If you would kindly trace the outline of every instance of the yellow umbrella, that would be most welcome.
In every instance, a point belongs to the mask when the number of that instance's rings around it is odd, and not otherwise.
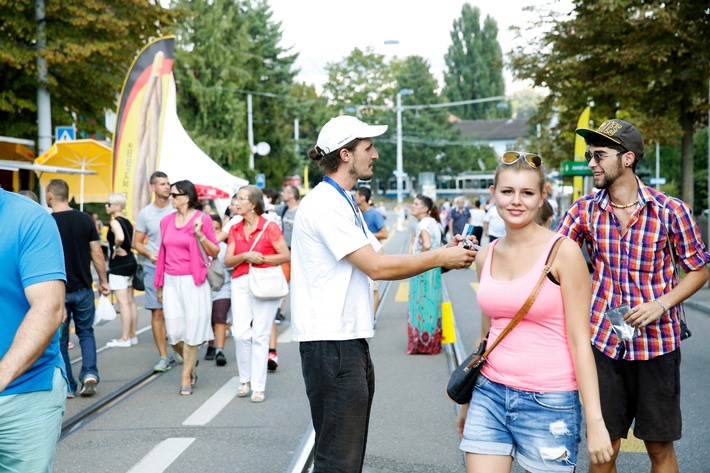
[[[44,189],[52,179],[62,179],[68,183],[70,193],[69,200],[73,197],[80,205],[82,211],[84,202],[105,202],[108,194],[112,191],[112,149],[100,142],[90,139],[56,142],[48,151],[37,158],[34,164],[48,165],[96,172],[96,174],[88,175],[79,175],[44,172],[40,173],[40,182]]]

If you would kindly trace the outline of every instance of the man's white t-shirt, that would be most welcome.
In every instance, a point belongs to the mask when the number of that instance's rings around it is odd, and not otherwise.
[[[374,333],[374,304],[372,283],[368,276],[347,261],[345,257],[369,243],[377,253],[382,246],[368,229],[359,211],[355,214],[353,208],[339,191],[327,182],[321,182],[301,200],[294,222],[291,259],[291,309],[293,341],[347,340],[372,337]]]
[[[488,236],[502,237],[506,235],[505,221],[501,218],[497,210],[497,206],[491,206],[486,213],[484,218],[484,222],[488,222]]]

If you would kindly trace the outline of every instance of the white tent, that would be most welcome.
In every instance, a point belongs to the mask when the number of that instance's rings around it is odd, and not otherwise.
[[[174,79],[171,73],[170,87],[165,112],[163,139],[161,144],[159,162],[159,169],[167,174],[171,182],[182,180],[189,180],[193,183],[217,188],[228,193],[230,197],[236,193],[238,189],[248,184],[246,180],[235,176],[226,171],[202,151],[192,140],[183,127],[178,117],[176,109],[176,89]],[[229,204],[230,198],[214,201],[221,215]]]

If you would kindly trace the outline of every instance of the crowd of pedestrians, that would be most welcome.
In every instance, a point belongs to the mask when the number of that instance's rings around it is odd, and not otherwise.
[[[300,359],[315,435],[314,471],[362,471],[375,383],[367,339],[373,336],[378,280],[409,279],[407,354],[437,354],[441,348],[441,272],[476,265],[482,317],[478,340],[503,340],[482,369],[471,399],[457,420],[468,472],[510,471],[515,458],[528,472],[575,471],[581,435],[586,435],[592,473],[613,473],[621,441],[634,423],[634,435],[644,442],[654,471],[678,471],[673,442],[681,437],[680,388],[681,304],[707,282],[710,258],[689,208],[681,201],[642,184],[634,172],[645,151],[641,133],[629,122],[611,119],[596,129],[577,129],[587,143],[586,158],[598,191],[577,200],[564,212],[555,231],[549,230],[556,215],[547,195],[542,158],[532,153],[510,151],[501,156],[487,206],[460,198],[440,209],[427,195],[417,195],[409,210],[413,220],[409,254],[385,255],[381,241],[388,236],[383,214],[372,205],[369,187],[355,187],[360,180],[370,180],[379,155],[372,139],[386,133],[387,126],[369,125],[351,116],[338,116],[325,123],[308,155],[323,170],[324,180],[302,199],[298,188],[286,185],[280,194],[249,185],[238,189],[224,218],[201,204],[192,181],[171,182],[162,171],[149,176],[153,202],[138,212],[135,225],[124,215],[125,195],[110,193],[106,201],[108,256],[99,243],[100,220],[70,207],[68,184],[54,179],[44,189],[51,216],[41,208],[32,192],[22,197],[0,190],[0,216],[4,216],[0,263],[14,270],[0,302],[9,324],[0,337],[0,463],[24,472],[51,463],[67,397],[95,395],[100,381],[94,333],[94,270],[99,295],[114,294],[121,311],[121,335],[107,345],[126,349],[136,344],[137,311],[133,285],[141,276],[158,356],[154,372],[171,370],[170,346],[182,369],[178,394],[189,397],[197,386],[198,347],[206,345],[205,359],[226,366],[225,344],[230,328],[234,338],[240,384],[236,394],[258,404],[266,399],[267,372],[277,368],[276,324],[283,318],[284,297],[256,297],[249,282],[258,270],[279,267],[290,284],[292,337],[299,343]],[[504,340],[501,335],[542,273],[542,285],[524,318]],[[203,255],[223,262],[224,283],[211,289]],[[75,379],[69,356],[70,324],[72,320],[81,351],[81,369]],[[473,240],[486,245],[478,251],[460,245],[465,224],[473,225]],[[26,418],[38,404],[44,407],[39,425]],[[579,246],[586,246],[593,270],[591,279]],[[626,306],[621,323],[609,313]]]

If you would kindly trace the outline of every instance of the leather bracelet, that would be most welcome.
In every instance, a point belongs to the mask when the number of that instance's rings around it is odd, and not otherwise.
[[[663,309],[663,313],[666,313],[668,310],[665,306],[659,299],[655,299],[654,302],[658,303],[661,307]]]

